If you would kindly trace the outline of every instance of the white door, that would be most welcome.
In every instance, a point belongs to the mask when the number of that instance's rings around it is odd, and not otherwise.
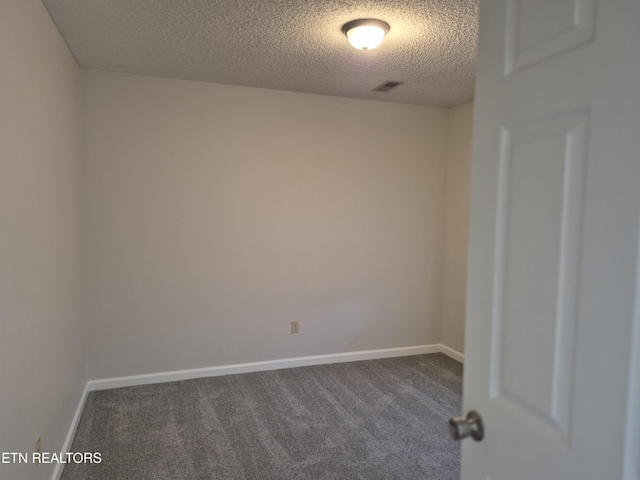
[[[475,109],[464,394],[464,411],[475,410],[482,416],[486,435],[482,441],[464,440],[462,456],[463,480],[638,480],[638,415],[636,378],[638,374],[638,245],[640,208],[640,0],[481,0],[478,68]],[[627,423],[627,414],[635,414],[633,426]]]

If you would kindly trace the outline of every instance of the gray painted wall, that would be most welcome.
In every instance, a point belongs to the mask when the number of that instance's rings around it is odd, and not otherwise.
[[[439,343],[440,329],[444,195],[448,110],[93,71],[84,72],[86,125],[90,343],[90,378],[101,378],[311,355]],[[300,334],[290,335],[288,325],[292,319],[300,320]]]
[[[442,330],[441,342],[459,352],[464,353],[464,340],[466,305],[467,258],[470,200],[473,120],[473,103],[469,102],[449,110],[445,195],[445,212],[443,257],[444,261],[443,277],[442,316],[441,320]]]
[[[61,448],[86,381],[86,323],[82,313],[81,254],[82,123],[80,71],[40,0],[0,1],[0,159],[0,452],[32,452],[36,435],[41,434],[43,451],[55,451]],[[0,464],[0,478],[18,480],[50,478],[54,465],[22,465]]]

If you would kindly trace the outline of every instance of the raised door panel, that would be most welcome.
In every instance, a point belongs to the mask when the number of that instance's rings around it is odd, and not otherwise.
[[[596,0],[509,0],[507,6],[505,74],[509,74],[520,69],[543,60],[553,57],[591,40],[595,37]]]
[[[589,112],[585,109],[551,116],[503,129],[499,176],[496,258],[494,285],[495,295],[492,330],[490,394],[497,404],[559,444],[569,446],[570,440],[574,345],[576,322],[576,296],[578,289],[578,262],[583,193],[586,133]]]

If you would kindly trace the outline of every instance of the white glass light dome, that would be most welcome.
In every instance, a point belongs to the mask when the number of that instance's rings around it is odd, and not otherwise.
[[[383,21],[372,19],[361,19],[349,22],[342,27],[342,31],[347,37],[351,45],[355,48],[362,50],[369,50],[375,48],[380,45],[384,37],[389,30],[389,25]]]

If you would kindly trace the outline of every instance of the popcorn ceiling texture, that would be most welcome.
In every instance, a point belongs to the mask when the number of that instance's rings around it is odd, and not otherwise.
[[[42,0],[80,65],[88,68],[327,95],[425,105],[451,107],[472,100],[476,57],[478,0],[151,0]],[[352,48],[341,30],[343,24],[353,19],[370,17],[384,20],[392,27],[381,47],[370,51],[359,51]],[[388,93],[370,91],[387,80],[405,82]]]

